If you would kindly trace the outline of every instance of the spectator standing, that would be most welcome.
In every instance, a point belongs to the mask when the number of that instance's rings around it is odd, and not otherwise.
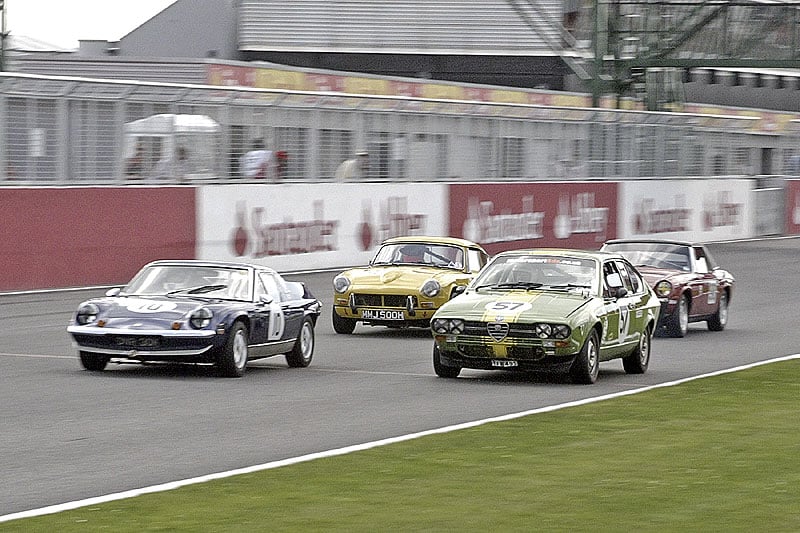
[[[249,179],[277,179],[279,172],[279,164],[275,152],[266,150],[263,141],[257,140],[252,143],[251,150],[244,154],[240,159],[240,172],[243,177]]]
[[[145,156],[145,151],[142,142],[137,142],[134,153],[126,162],[126,175],[135,176],[141,176],[144,170]]]

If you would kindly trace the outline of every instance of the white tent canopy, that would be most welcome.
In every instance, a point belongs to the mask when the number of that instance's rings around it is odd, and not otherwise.
[[[158,114],[130,122],[125,124],[125,132],[128,134],[134,134],[151,135],[185,133],[215,133],[220,131],[220,125],[208,116],[202,115],[180,114]]]
[[[179,114],[157,114],[124,124],[125,142],[126,174],[147,178],[175,178],[179,179],[202,178],[209,178],[218,173],[219,160],[215,156],[220,145],[221,125],[207,115]]]

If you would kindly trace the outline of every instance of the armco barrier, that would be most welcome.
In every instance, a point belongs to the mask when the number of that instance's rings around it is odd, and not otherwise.
[[[153,187],[0,188],[0,258],[0,292],[23,290],[120,284],[128,280],[146,261],[164,258],[190,258],[245,261],[268,265],[282,272],[343,267],[366,263],[381,240],[403,234],[445,234],[479,241],[493,254],[505,249],[535,246],[597,248],[607,239],[618,237],[670,238],[705,241],[727,240],[754,236],[753,179],[666,179],[662,180],[470,183],[389,183],[259,184]],[[783,205],[772,207],[783,212]]]

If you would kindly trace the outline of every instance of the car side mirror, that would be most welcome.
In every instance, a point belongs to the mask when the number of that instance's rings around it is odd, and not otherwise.
[[[273,302],[273,298],[269,295],[267,294],[263,294],[259,296],[259,303],[264,304],[270,304]]]
[[[453,287],[451,294],[451,299],[465,292],[466,288],[466,285],[457,285]]]
[[[121,290],[121,288],[115,287],[117,288],[112,288],[107,291],[106,291],[105,295],[109,297],[115,297],[120,294]]]

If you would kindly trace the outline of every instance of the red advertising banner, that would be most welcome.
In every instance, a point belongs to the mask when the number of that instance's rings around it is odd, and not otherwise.
[[[15,188],[0,189],[0,256],[2,263],[0,270],[0,291],[7,291],[125,283],[143,264],[152,260],[166,258],[191,259],[195,254],[195,192],[193,188],[166,187],[76,188],[40,188],[27,189]]]
[[[796,179],[786,179],[786,208],[785,235],[796,235],[800,234],[800,180]]]
[[[534,183],[483,183],[451,185],[449,191],[449,233],[482,244],[491,254],[510,249],[536,247],[559,247],[589,249],[598,249],[604,241],[617,236],[617,182],[538,182]]]

